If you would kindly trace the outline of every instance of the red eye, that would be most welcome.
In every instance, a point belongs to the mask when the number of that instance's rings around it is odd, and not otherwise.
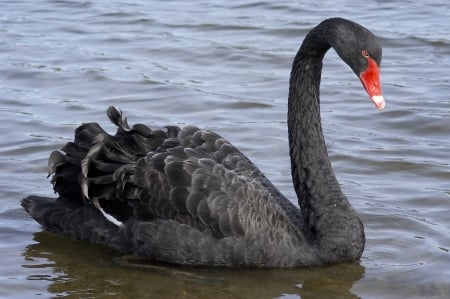
[[[369,52],[366,50],[362,50],[362,53],[361,53],[363,57],[368,58],[369,58]]]

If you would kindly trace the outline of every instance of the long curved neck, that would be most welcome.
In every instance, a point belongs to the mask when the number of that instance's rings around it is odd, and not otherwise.
[[[293,182],[305,223],[305,234],[308,240],[317,244],[327,243],[326,247],[333,247],[331,243],[335,243],[337,249],[344,244],[338,244],[344,235],[350,234],[351,242],[361,243],[359,239],[364,243],[363,229],[360,221],[338,184],[329,159],[321,125],[319,93],[323,58],[330,45],[324,36],[330,36],[322,34],[320,29],[315,28],[305,39],[294,60],[291,76],[288,103],[288,120],[289,140]]]

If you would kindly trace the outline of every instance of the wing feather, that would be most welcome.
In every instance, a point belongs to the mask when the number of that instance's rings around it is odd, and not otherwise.
[[[180,223],[192,226],[201,231],[210,232],[216,239],[228,236],[243,236],[252,225],[248,225],[246,215],[250,215],[255,207],[247,203],[252,184],[257,184],[261,187],[266,179],[246,157],[220,135],[208,130],[201,130],[194,126],[187,126],[183,128],[168,126],[160,130],[153,130],[142,124],[136,124],[130,127],[127,121],[117,109],[110,107],[107,112],[109,118],[118,128],[115,135],[110,135],[95,123],[84,124],[77,129],[74,142],[69,142],[63,149],[65,156],[58,152],[51,155],[49,162],[49,171],[54,173],[55,190],[60,192],[76,180],[81,182],[77,190],[70,190],[88,202],[97,201],[107,213],[123,221],[132,218],[138,220],[151,221],[155,219],[171,219]]]

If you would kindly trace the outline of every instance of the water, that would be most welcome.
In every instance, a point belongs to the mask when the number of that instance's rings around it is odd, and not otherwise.
[[[66,297],[73,298],[445,298],[450,297],[450,179],[449,159],[450,145],[450,86],[448,72],[450,61],[450,9],[447,1],[367,1],[363,2],[347,1],[265,1],[253,2],[195,1],[49,1],[1,1],[0,24],[0,124],[3,132],[0,147],[0,245],[1,249],[0,298]],[[345,17],[361,23],[381,37],[384,48],[382,80],[387,106],[384,112],[377,112],[366,96],[358,80],[333,52],[326,55],[322,84],[322,119],[331,159],[340,183],[364,222],[367,239],[366,249],[360,263],[308,269],[254,271],[168,267],[164,265],[129,265],[116,251],[47,234],[20,208],[19,200],[28,194],[53,195],[46,171],[47,155],[73,137],[73,129],[82,122],[95,120],[112,131],[104,112],[107,106],[115,105],[124,110],[131,123],[143,122],[157,126],[168,124],[192,124],[216,130],[246,153],[289,198],[295,199],[291,184],[287,145],[286,114],[287,85],[291,61],[306,33],[321,20],[333,16]]]

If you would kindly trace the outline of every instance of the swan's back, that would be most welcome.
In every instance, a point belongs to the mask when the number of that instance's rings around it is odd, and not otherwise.
[[[302,247],[301,218],[299,210],[281,195],[249,159],[223,138],[215,133],[190,126],[182,128],[170,126],[160,130],[153,130],[140,123],[130,127],[114,107],[110,107],[107,112],[109,119],[119,127],[114,136],[108,134],[96,123],[83,124],[76,130],[74,141],[66,144],[62,152],[52,152],[49,161],[49,171],[54,174],[52,180],[55,190],[60,196],[58,203],[66,208],[89,209],[90,214],[94,206],[101,207],[106,213],[125,224],[120,229],[124,235],[123,244],[114,247],[164,261],[186,264],[246,265],[250,264],[267,266],[292,262],[292,254]],[[54,223],[57,228],[78,231],[77,224],[82,220],[72,215],[73,223]],[[104,224],[104,217],[98,213],[99,223]],[[46,223],[47,229],[60,232],[51,228],[52,224]],[[77,234],[66,230],[65,235]],[[87,238],[83,236],[72,236],[76,238]]]

